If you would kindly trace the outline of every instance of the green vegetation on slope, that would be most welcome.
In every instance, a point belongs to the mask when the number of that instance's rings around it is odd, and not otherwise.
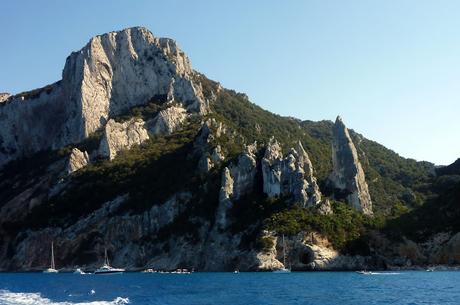
[[[158,95],[151,98],[145,105],[135,106],[121,114],[113,117],[114,120],[118,122],[124,122],[130,119],[135,118],[139,118],[145,121],[152,119],[162,110],[165,109],[172,105],[166,104],[166,96]]]
[[[312,209],[305,209],[297,207],[289,208],[273,214],[269,219],[267,223],[267,228],[281,234],[288,235],[295,235],[301,232],[309,232],[316,231],[326,236],[336,249],[340,250],[346,253],[352,253],[357,252],[362,253],[365,248],[365,244],[361,241],[367,230],[378,228],[383,224],[381,218],[370,218],[352,209],[340,202],[333,201],[332,205],[334,213],[331,215],[322,215],[317,213]]]
[[[406,236],[416,241],[422,241],[432,234],[442,232],[460,232],[460,175],[443,175],[436,178],[432,188],[438,196],[430,198],[425,204],[420,207],[393,219],[388,222],[385,231],[390,237],[398,239],[402,236]]]
[[[0,172],[0,207],[7,202],[22,193],[27,188],[32,187],[37,184],[47,176],[49,166],[61,158],[65,156],[66,152],[62,151],[43,151],[26,158],[12,161],[5,166]]]
[[[414,208],[423,204],[427,198],[433,196],[431,188],[434,176],[434,168],[433,164],[426,162],[418,162],[412,159],[404,159],[394,152],[373,141],[368,140],[353,132],[354,143],[359,143],[358,147],[363,166],[366,174],[366,179],[368,183],[376,210],[382,212],[389,216],[397,206],[402,204],[410,208]]]
[[[294,207],[281,198],[270,201],[262,192],[260,170],[253,192],[235,202],[230,212],[232,221],[230,229],[233,234],[244,232],[241,248],[265,248],[270,241],[258,238],[262,229],[272,230],[280,234],[293,235],[303,231],[318,231],[327,237],[337,249],[350,253],[363,253],[367,251],[365,244],[366,232],[381,228],[384,223],[383,216],[388,219],[386,230],[390,235],[405,235],[420,239],[425,234],[447,228],[460,230],[458,210],[460,182],[449,176],[440,177],[435,181],[432,164],[403,158],[392,151],[351,131],[357,149],[366,174],[377,217],[370,219],[349,208],[343,203],[333,201],[334,215],[319,215],[312,210]],[[192,191],[193,200],[175,221],[162,229],[158,236],[159,240],[165,240],[172,234],[189,236],[194,242],[198,237],[197,230],[204,221],[212,225],[218,202],[220,183],[220,168],[216,168],[208,175],[199,175],[196,171],[197,161],[193,153],[193,142],[198,132],[199,122],[193,121],[180,131],[170,136],[156,136],[141,145],[122,152],[112,161],[103,160],[79,170],[63,182],[67,184],[65,192],[34,208],[25,222],[28,228],[38,228],[48,226],[66,226],[97,209],[104,203],[124,194],[129,194],[129,199],[116,213],[140,213],[154,205],[165,202],[172,194],[184,191]],[[243,143],[266,143],[273,136],[282,143],[285,150],[293,146],[300,140],[310,156],[323,192],[327,178],[332,169],[331,155],[332,121],[315,122],[298,120],[279,116],[264,110],[248,101],[246,95],[223,89],[218,90],[218,84],[201,76],[205,95],[210,98],[212,92],[216,93],[216,100],[210,104],[213,111],[209,116],[223,122],[229,129],[236,132],[235,137],[226,135],[211,141],[210,146],[221,144],[228,158],[233,159],[243,150]],[[49,165],[70,153],[70,146],[59,151],[38,154],[31,158],[12,163],[1,172],[2,177],[9,177],[0,184],[0,199],[4,202],[19,194],[13,185],[24,183],[34,177],[45,173]],[[146,105],[134,108],[115,118],[121,122],[135,116],[151,120],[164,106],[160,96]],[[97,148],[101,135],[100,131],[76,146],[83,150],[91,151]]]
[[[34,208],[27,222],[32,226],[38,227],[51,225],[64,226],[73,223],[76,219],[97,209],[105,202],[112,200],[120,195],[129,194],[129,201],[121,208],[127,211],[142,211],[151,206],[162,203],[171,195],[186,189],[195,182],[195,174],[196,162],[190,154],[193,140],[198,130],[198,122],[192,122],[187,128],[170,136],[155,137],[145,142],[141,145],[122,152],[112,161],[105,160],[86,167],[72,175],[71,180],[64,193],[50,199],[48,203]]]
[[[242,134],[248,143],[255,141],[266,144],[272,135],[282,143],[284,149],[286,150],[300,140],[308,153],[313,164],[321,189],[326,192],[326,181],[332,170],[331,150],[332,132],[333,123],[329,121],[314,122],[310,121],[301,121],[291,118],[279,116],[263,109],[249,101],[245,95],[231,90],[222,89],[218,90],[218,84],[201,76],[200,80],[204,83],[204,92],[218,92],[216,101],[211,105],[216,117],[228,126]],[[401,205],[411,209],[420,205],[433,195],[430,187],[432,183],[434,168],[432,164],[403,158],[394,152],[375,142],[367,139],[350,130],[352,136],[359,153],[360,159],[365,171],[374,206],[374,210],[377,214],[392,215],[399,213]]]

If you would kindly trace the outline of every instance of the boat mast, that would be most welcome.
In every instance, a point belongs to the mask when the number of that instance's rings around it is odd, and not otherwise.
[[[283,245],[283,264],[285,269],[286,267],[286,252],[285,247],[286,249],[285,240],[284,234],[282,235]]]
[[[107,252],[107,248],[105,248],[105,257],[104,264],[108,266],[109,266],[109,261]]]
[[[51,264],[50,268],[52,269],[55,269],[54,254],[54,245],[52,241],[51,246]]]

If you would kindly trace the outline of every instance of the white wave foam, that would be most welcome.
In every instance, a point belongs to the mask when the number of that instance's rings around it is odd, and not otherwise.
[[[120,305],[129,304],[129,298],[124,298],[118,297],[112,301],[103,301],[83,302],[79,303],[69,302],[53,302],[52,300],[42,297],[40,293],[16,293],[5,290],[0,290],[0,305]]]

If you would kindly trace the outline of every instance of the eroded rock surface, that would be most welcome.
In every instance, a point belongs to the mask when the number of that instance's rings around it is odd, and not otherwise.
[[[333,166],[333,171],[329,178],[330,183],[334,189],[335,196],[339,198],[344,198],[351,207],[367,215],[373,215],[371,198],[363,169],[359,160],[357,151],[348,130],[340,117],[337,117],[333,130],[332,156]]]
[[[213,143],[217,139],[227,132],[227,131],[222,122],[218,122],[214,119],[208,119],[202,125],[194,142],[194,150],[197,157],[199,159],[198,164],[198,171],[203,174],[207,173],[213,168],[217,165],[220,165],[225,159],[225,155],[222,147],[218,144]]]
[[[262,160],[263,186],[263,191],[270,197],[277,197],[281,195],[291,196],[294,202],[304,207],[310,206],[314,206],[320,203],[322,197],[316,179],[313,174],[313,167],[308,155],[299,141],[295,150],[293,147],[285,158],[283,155],[281,145],[273,138],[267,146],[264,158]]]
[[[6,101],[11,95],[8,93],[0,93],[0,103]]]
[[[460,233],[457,233],[450,238],[446,243],[439,247],[438,251],[433,254],[433,258],[436,264],[460,264]]]
[[[271,240],[272,246],[259,252],[255,255],[256,259],[257,267],[255,267],[259,270],[266,271],[278,270],[284,268],[288,268],[292,267],[288,264],[284,265],[282,262],[284,261],[283,256],[278,255],[277,245],[280,239],[275,235],[268,232],[262,232],[264,233],[262,237],[263,238]],[[283,249],[281,249],[280,253],[283,253]]]
[[[186,110],[182,107],[178,106],[172,106],[168,108],[159,112],[159,114],[150,122],[148,122],[148,129],[152,134],[157,135],[161,134],[162,135],[168,135],[172,133],[177,130],[180,126],[187,118],[187,114]]]
[[[145,127],[145,122],[142,120],[133,118],[126,122],[122,123],[118,123],[112,119],[108,121],[105,127],[104,134],[99,147],[99,155],[110,159],[110,160],[114,159],[119,152],[124,149],[128,149],[134,145],[138,145],[149,139],[148,133]]]
[[[69,56],[66,61],[61,80],[49,86],[13,96],[0,104],[0,166],[12,160],[46,149],[57,149],[72,143],[78,143],[105,125],[110,118],[122,113],[135,106],[144,105],[152,99],[168,99],[182,105],[187,111],[204,114],[209,111],[208,101],[203,97],[201,84],[195,81],[196,77],[188,58],[180,49],[174,40],[154,37],[150,31],[140,26],[93,37],[85,47]],[[170,122],[165,119],[166,128],[170,127]]]
[[[228,224],[227,211],[232,207],[232,201],[235,201],[239,199],[244,195],[253,191],[255,180],[254,182],[257,169],[257,163],[255,154],[256,150],[256,143],[246,146],[246,151],[239,156],[236,163],[232,163],[230,166],[223,169],[221,181],[221,187],[219,197],[219,204],[216,216],[216,222],[221,228],[225,228]]]
[[[89,164],[90,160],[87,151],[83,152],[76,148],[73,148],[69,157],[67,166],[66,170],[68,174],[72,173],[84,167]]]

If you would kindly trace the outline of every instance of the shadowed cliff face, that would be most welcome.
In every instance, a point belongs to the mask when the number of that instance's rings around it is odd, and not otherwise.
[[[365,177],[355,146],[349,134],[348,130],[340,117],[337,117],[333,130],[332,156],[333,164],[333,171],[329,179],[335,191],[337,197],[345,198],[347,202],[351,207],[368,215],[373,215],[372,203]]]
[[[31,154],[42,150],[59,148],[71,142],[76,142],[82,139],[81,110],[78,104],[73,100],[69,96],[66,85],[61,82],[57,82],[46,89],[30,97],[26,95],[14,96],[9,98],[0,105],[0,166],[14,159],[27,156]]]

